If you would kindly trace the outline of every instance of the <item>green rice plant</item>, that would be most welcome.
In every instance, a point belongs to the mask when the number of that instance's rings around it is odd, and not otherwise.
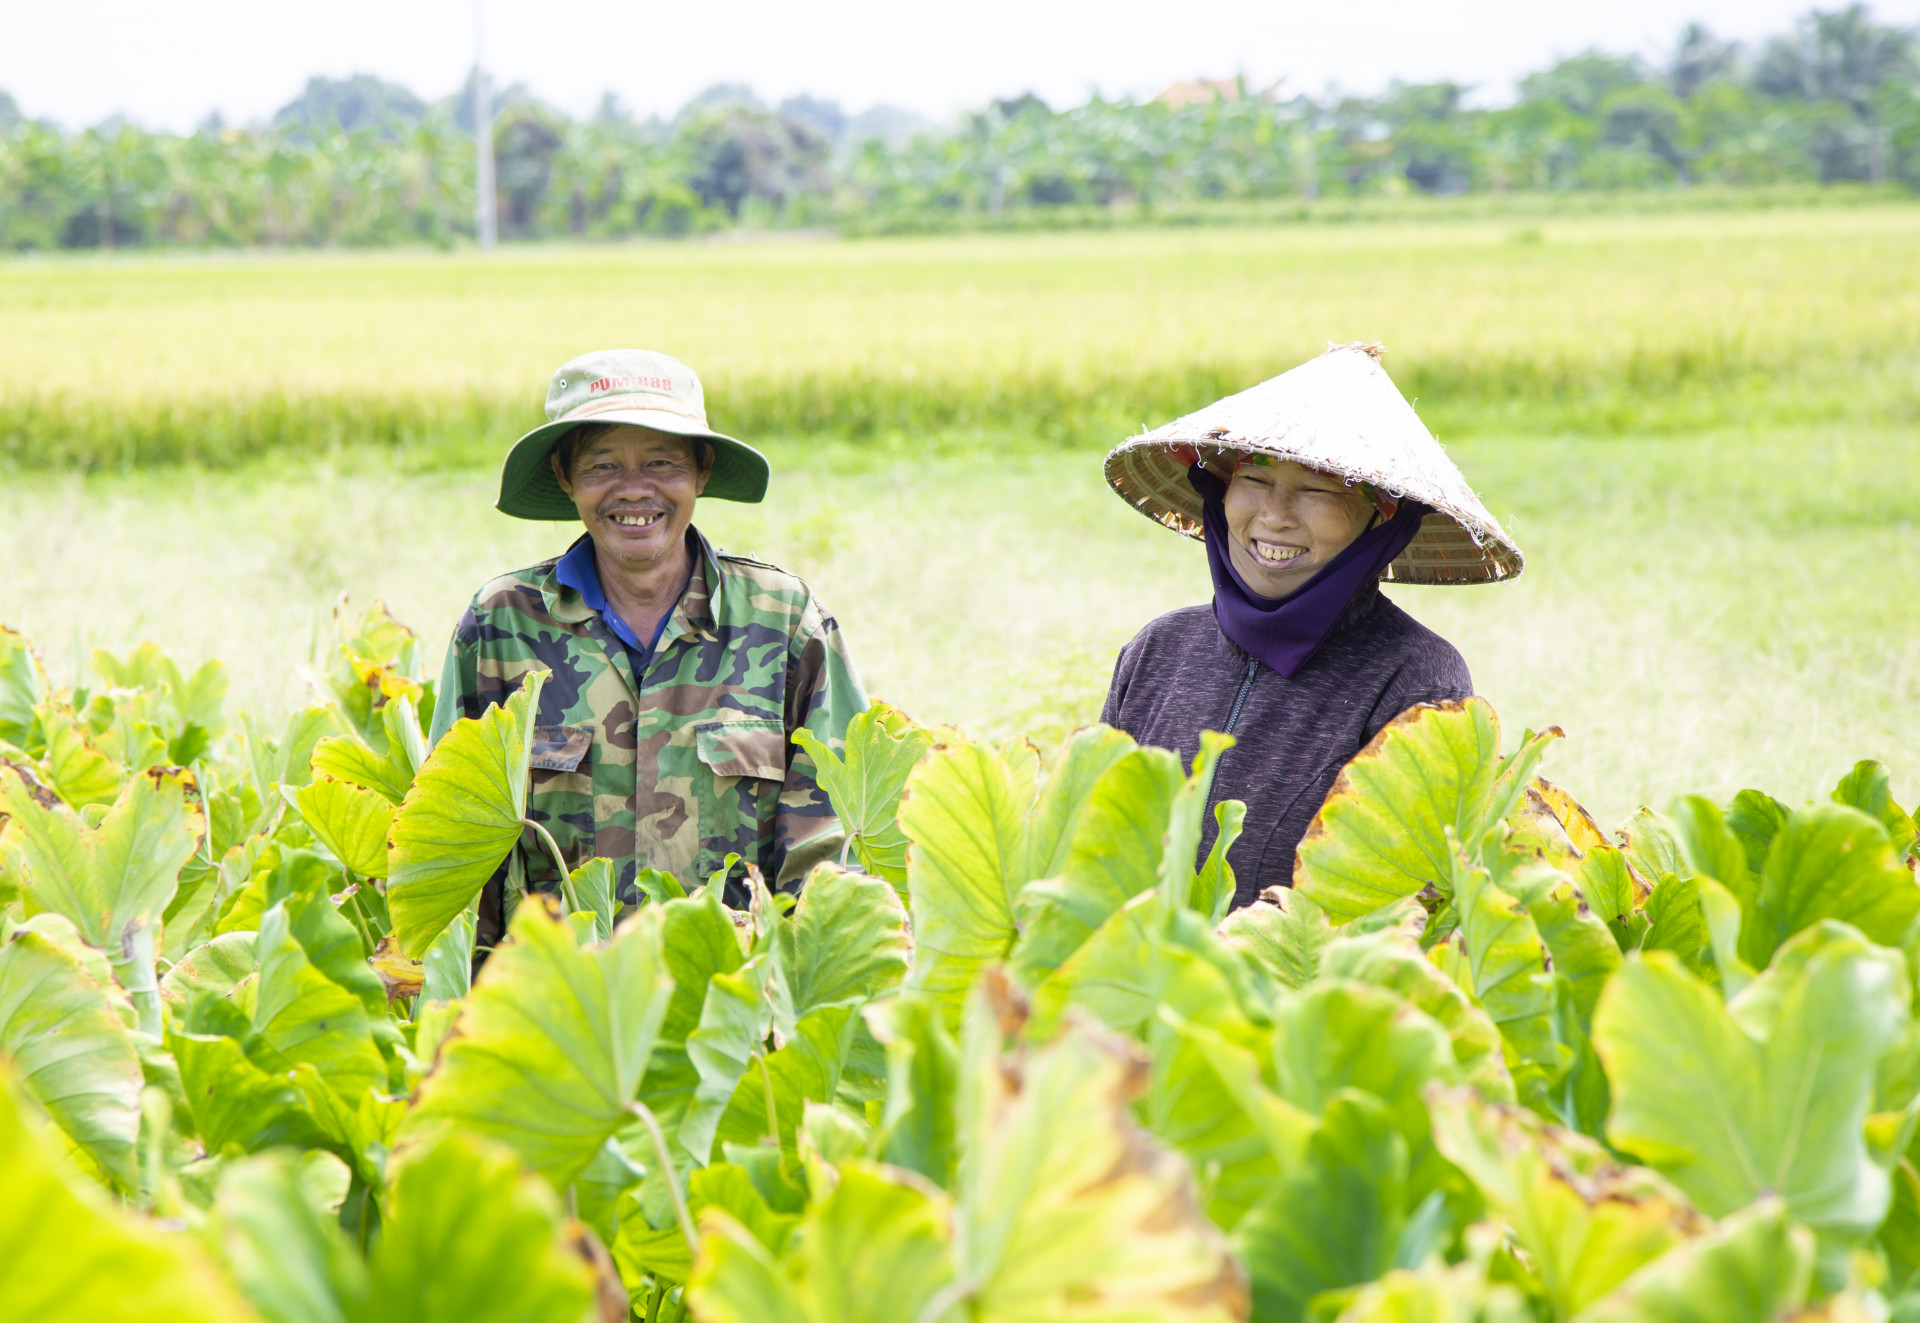
[[[864,441],[970,432],[1016,447],[1101,444],[1279,372],[1339,339],[1384,340],[1395,380],[1447,437],[1526,428],[1599,433],[1761,419],[1914,416],[1920,325],[1920,205],[1489,222],[1130,231],[851,242],[522,249],[481,256],[411,253],[17,261],[0,265],[0,457],[17,466],[100,468],[396,446],[436,463],[471,463],[534,421],[552,367],[594,345],[642,345],[673,352],[701,372],[716,425],[746,439],[829,436]]]

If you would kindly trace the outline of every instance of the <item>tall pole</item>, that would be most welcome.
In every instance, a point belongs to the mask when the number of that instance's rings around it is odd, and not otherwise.
[[[474,106],[476,150],[476,221],[478,244],[483,251],[493,250],[497,241],[495,169],[490,91],[483,60],[483,0],[475,0],[474,11],[475,35]]]

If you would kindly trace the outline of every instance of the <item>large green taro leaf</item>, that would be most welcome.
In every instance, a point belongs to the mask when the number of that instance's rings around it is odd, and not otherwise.
[[[497,949],[476,981],[458,1022],[402,1127],[401,1140],[418,1142],[451,1126],[492,1136],[518,1151],[527,1164],[562,1188],[584,1169],[608,1138],[628,1123],[673,986],[661,956],[659,911],[650,905],[623,922],[607,945],[580,949],[567,925],[534,901],[520,905],[512,921],[511,940]]]
[[[1612,1084],[1613,1106],[1607,1129],[1609,1142],[1667,1175],[1704,1213],[1723,1216],[1771,1193],[1785,1198],[1795,1220],[1838,1240],[1858,1239],[1877,1227],[1888,1206],[1889,1178],[1871,1159],[1862,1134],[1878,1060],[1908,1024],[1904,969],[1900,954],[1871,945],[1845,925],[1825,921],[1788,942],[1770,968],[1728,1003],[1663,952],[1632,960],[1612,979],[1596,1011],[1593,1038]]]
[[[0,1297],[7,1319],[39,1323],[251,1323],[256,1317],[206,1260],[198,1244],[186,1235],[160,1233],[107,1205],[100,1192],[69,1171],[34,1127],[13,1091],[9,1071],[0,1064],[0,1172],[5,1172],[5,1197],[0,1199]]]
[[[753,955],[734,971],[713,973],[707,984],[697,1027],[686,1036],[686,1055],[698,1079],[677,1136],[682,1149],[700,1163],[710,1160],[715,1131],[732,1102],[740,1081],[762,1052],[771,1026],[771,1009],[766,993],[771,967],[770,952]]]
[[[528,761],[540,690],[548,672],[530,672],[511,698],[478,718],[457,721],[432,749],[394,817],[387,897],[397,937],[408,956],[418,959],[454,915],[469,905],[520,837],[528,785]]]
[[[1408,1227],[1408,1158],[1406,1144],[1383,1107],[1365,1093],[1346,1091],[1334,1097],[1308,1146],[1305,1161],[1286,1173],[1233,1230],[1233,1247],[1250,1275],[1255,1316],[1281,1323],[1302,1323],[1315,1296],[1373,1280],[1403,1259],[1401,1240]]]
[[[221,1172],[208,1229],[227,1271],[247,1299],[272,1323],[362,1323],[369,1311],[371,1290],[365,1263],[341,1232],[337,1218],[316,1208],[304,1190],[294,1154],[278,1152],[231,1163]]]
[[[1403,998],[1381,988],[1342,979],[1325,979],[1282,997],[1275,1009],[1272,1049],[1275,1093],[1280,1099],[1311,1115],[1322,1115],[1341,1090],[1356,1089],[1382,1102],[1404,1142],[1417,1186],[1427,1182],[1433,1159],[1430,1125],[1423,1094],[1430,1085],[1459,1083],[1461,1075],[1446,1028]]]
[[[1567,1064],[1553,1030],[1554,992],[1537,923],[1517,899],[1493,883],[1485,870],[1462,867],[1455,890],[1460,927],[1450,941],[1461,955],[1474,999],[1487,1013],[1517,1057],[1540,1067],[1551,1080],[1563,1074]]]
[[[910,839],[907,868],[916,958],[909,985],[939,1001],[951,1022],[957,1022],[967,991],[983,967],[1007,956],[1017,933],[1013,900],[1026,879],[1028,809],[1013,775],[993,750],[968,741],[937,748],[911,773],[898,820]]]
[[[824,1323],[808,1311],[793,1281],[751,1231],[717,1207],[703,1211],[701,1223],[702,1251],[686,1290],[701,1323]]]
[[[794,1035],[798,1021],[829,1005],[862,1003],[899,986],[907,971],[912,947],[905,908],[891,886],[882,880],[822,863],[809,875],[793,915],[774,929],[772,950],[776,972],[770,986],[775,1026],[784,1037]]]
[[[387,840],[394,816],[394,806],[377,793],[330,777],[318,777],[296,793],[295,804],[302,819],[317,838],[349,872],[361,877],[386,877],[389,868]]]
[[[1171,809],[1185,783],[1177,757],[1167,750],[1139,747],[1114,760],[1092,786],[1058,876],[1035,881],[1020,898],[1025,932],[1011,956],[1014,969],[1023,982],[1034,986],[1072,957],[1096,930],[1133,898],[1155,886],[1159,879]]]
[[[1468,1176],[1523,1249],[1556,1318],[1566,1318],[1614,1289],[1635,1271],[1706,1228],[1706,1222],[1663,1179],[1643,1168],[1621,1168],[1598,1144],[1580,1135],[1549,1126],[1521,1109],[1492,1105],[1465,1090],[1446,1090],[1429,1096],[1437,1145]]]
[[[1139,1111],[1153,1136],[1184,1154],[1201,1180],[1201,1201],[1210,1220],[1228,1230],[1271,1190],[1281,1170],[1267,1138],[1236,1094],[1220,1081],[1214,1058],[1202,1045],[1201,1037],[1230,1043],[1250,1062],[1266,1049],[1264,1034],[1244,1022],[1199,1027],[1172,1012],[1162,1012],[1149,1027],[1147,1038],[1152,1066],[1150,1082]]]
[[[43,807],[16,773],[0,770],[0,795],[13,822],[3,839],[11,870],[24,877],[35,906],[65,916],[88,943],[106,952],[117,979],[133,998],[143,1031],[157,1037],[160,1031],[155,928],[174,892],[178,874],[196,845],[183,798],[183,777],[157,770],[131,778],[97,826],[89,828],[64,809]]]
[[[669,1005],[660,1027],[644,1081],[642,1097],[670,1134],[677,1129],[692,1103],[701,1079],[688,1054],[688,1039],[699,1027],[711,980],[737,971],[746,958],[729,915],[713,888],[701,888],[693,898],[675,898],[660,904],[664,960],[674,985]]]
[[[690,1215],[702,1221],[708,1208],[721,1210],[747,1231],[771,1254],[779,1254],[785,1247],[795,1225],[801,1220],[798,1214],[778,1211],[769,1205],[745,1169],[723,1161],[688,1173],[686,1200]],[[676,1219],[657,1229],[646,1224],[636,1196],[629,1196],[615,1243],[610,1247],[626,1282],[637,1284],[646,1274],[673,1282],[688,1281],[693,1256]]]
[[[1223,1240],[1197,1207],[1187,1163],[1142,1132],[1132,1118],[1131,1099],[1146,1083],[1146,1066],[1131,1045],[1091,1026],[1074,1026],[1046,1047],[1023,1049],[1018,1061],[1001,1061],[1001,1024],[1008,1005],[996,985],[977,992],[968,1009],[963,1050],[962,1156],[957,1183],[956,1277],[971,1298],[972,1317],[985,1323],[1055,1318],[1116,1323],[1120,1320],[1217,1321],[1245,1318],[1244,1289]]]
[[[893,1169],[856,1160],[841,1162],[833,1192],[809,1214],[799,1254],[800,1283],[811,1317],[825,1323],[892,1323],[896,1319],[914,1320],[952,1277],[948,1204],[944,1198]]]
[[[331,1089],[353,1106],[368,1089],[386,1081],[386,1065],[372,1037],[373,1022],[364,1003],[317,968],[294,933],[288,902],[278,903],[263,915],[255,948],[260,968],[252,989],[252,1034],[245,1044],[249,1056],[272,1073],[286,1072],[303,1063],[312,1066]]]
[[[903,712],[879,701],[849,721],[844,743],[844,758],[803,727],[792,736],[813,760],[819,785],[826,792],[850,846],[867,872],[895,883],[905,883],[907,839],[896,818],[909,773],[934,745],[935,733],[915,725]]]
[[[251,1153],[274,1147],[325,1147],[325,1138],[312,1114],[305,1092],[284,1073],[268,1074],[248,1058],[239,1040],[217,1033],[199,1033],[184,1028],[170,1032],[166,1041],[178,1064],[183,1092],[195,1130],[208,1156]]]
[[[1603,920],[1582,905],[1574,880],[1555,869],[1539,866],[1523,866],[1503,880],[1503,888],[1523,904],[1551,958],[1553,977],[1566,982],[1583,1027],[1588,1024],[1603,987],[1622,962],[1620,948]]]
[[[790,1157],[795,1155],[796,1132],[808,1102],[827,1103],[835,1097],[860,1020],[855,1008],[844,1004],[820,1008],[799,1022],[792,1036],[776,1051],[757,1054],[747,1065],[714,1135],[721,1144],[753,1145],[773,1138]]]
[[[1477,697],[1458,702],[1419,706],[1394,719],[1344,768],[1297,850],[1293,886],[1315,899],[1337,926],[1430,886],[1443,895],[1452,889],[1454,848],[1448,831],[1476,858],[1483,835],[1510,812],[1546,742],[1559,734],[1555,729],[1529,739],[1512,759],[1501,759],[1499,721],[1491,705]]]
[[[879,1131],[879,1156],[892,1165],[911,1170],[945,1188],[951,1179],[956,1156],[955,1100],[960,1066],[958,1048],[936,1006],[920,997],[902,996],[868,1007],[864,1014],[870,1028],[885,1047],[888,1085]]]
[[[1329,979],[1347,979],[1384,988],[1407,1000],[1446,1029],[1463,1078],[1489,1099],[1511,1101],[1515,1086],[1504,1063],[1502,1035],[1487,1013],[1427,958],[1413,939],[1390,931],[1339,937],[1325,946],[1321,971]]]
[[[0,944],[0,1060],[10,1060],[19,1083],[124,1192],[136,1188],[134,1151],[140,1128],[143,1076],[139,1057],[106,992],[71,953],[37,932],[16,931]]]
[[[373,1296],[365,1323],[529,1323],[534,1320],[576,1323],[589,1315],[594,1296],[592,1274],[570,1242],[565,1216],[554,1191],[525,1173],[514,1150],[472,1134],[447,1134],[428,1149],[409,1152],[394,1172],[382,1235],[369,1260]]]
[[[219,935],[194,949],[173,965],[160,984],[161,1000],[179,1017],[194,992],[205,991],[224,997],[242,980],[258,969],[254,951],[256,934],[252,931],[235,931]]]
[[[1740,953],[1758,970],[1782,943],[1818,921],[1832,919],[1850,924],[1877,944],[1903,948],[1920,926],[1920,886],[1901,864],[1882,825],[1855,808],[1828,803],[1796,811],[1787,817],[1774,839],[1762,871],[1753,941],[1743,923]]]
[[[1574,1323],[1770,1323],[1790,1317],[1807,1299],[1814,1262],[1814,1238],[1791,1222],[1787,1206],[1778,1198],[1766,1198],[1730,1216],[1707,1233],[1646,1265],[1615,1291],[1578,1315]]]
[[[1322,953],[1336,933],[1322,909],[1304,892],[1276,887],[1255,904],[1230,912],[1217,929],[1223,940],[1259,963],[1284,987],[1297,990],[1313,979],[1319,971]]]
[[[1889,771],[1877,761],[1861,760],[1837,784],[1830,797],[1835,802],[1855,808],[1877,821],[1887,830],[1895,854],[1904,856],[1915,840],[1916,826],[1914,819],[1893,798]]]
[[[1124,733],[1098,724],[1076,731],[1065,743],[1033,809],[1024,874],[1028,879],[1053,878],[1065,868],[1084,816],[1091,810],[1093,793],[1108,771],[1136,748],[1134,741]]]

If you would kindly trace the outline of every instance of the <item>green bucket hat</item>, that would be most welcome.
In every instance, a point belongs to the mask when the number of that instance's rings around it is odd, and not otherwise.
[[[765,457],[747,444],[713,431],[708,426],[701,383],[694,371],[668,355],[641,350],[607,350],[588,353],[567,362],[553,374],[544,407],[549,422],[526,433],[512,446],[502,470],[498,510],[528,520],[576,520],[579,511],[558,484],[549,459],[559,440],[576,426],[592,424],[627,424],[710,443],[715,455],[704,497],[752,503],[763,500],[771,473]]]

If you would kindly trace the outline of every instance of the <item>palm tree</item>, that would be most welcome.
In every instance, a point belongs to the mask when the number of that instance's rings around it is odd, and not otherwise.
[[[1914,41],[1910,32],[1874,24],[1865,4],[1856,3],[1843,10],[1826,13],[1815,12],[1797,21],[1792,34],[1771,40],[1754,73],[1755,88],[1768,95],[1811,102],[1837,102],[1850,110],[1867,135],[1869,177],[1874,183],[1885,180],[1885,136],[1875,117],[1874,96],[1887,82],[1914,71]]]

